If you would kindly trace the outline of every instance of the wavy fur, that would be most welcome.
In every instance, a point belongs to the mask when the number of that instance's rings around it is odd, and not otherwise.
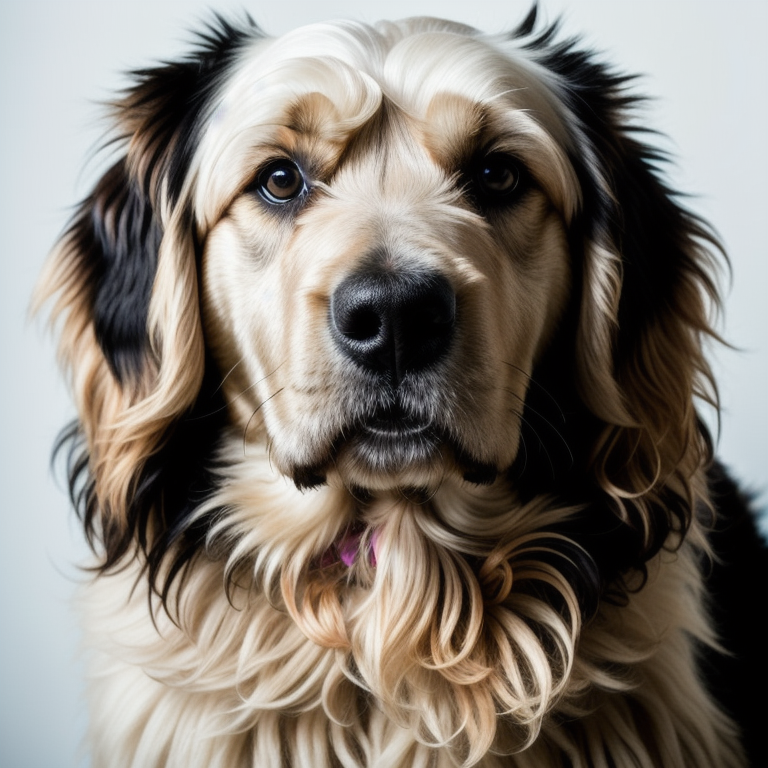
[[[723,767],[744,765],[736,728],[708,693],[700,671],[700,649],[719,647],[706,610],[707,529],[715,517],[705,475],[712,458],[709,438],[695,412],[696,398],[717,402],[701,343],[710,336],[717,244],[706,225],[684,209],[659,175],[660,158],[633,127],[628,82],[552,29],[538,30],[534,10],[513,34],[490,37],[449,21],[414,19],[370,27],[349,22],[313,25],[273,41],[251,23],[215,22],[186,60],[136,72],[136,83],[113,104],[119,157],[83,203],[52,256],[39,295],[51,298],[80,419],[61,441],[69,447],[72,496],[98,560],[83,599],[92,665],[91,742],[95,766],[503,766]],[[381,334],[356,308],[382,294],[389,302],[377,321],[404,324],[375,355],[367,350]],[[298,169],[305,189],[276,202],[263,181],[285,162]],[[515,191],[496,197],[477,169],[517,173]]]

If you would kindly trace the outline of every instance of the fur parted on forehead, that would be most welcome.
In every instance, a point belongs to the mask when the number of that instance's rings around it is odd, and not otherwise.
[[[567,156],[575,144],[567,132],[564,109],[547,82],[553,78],[512,37],[471,35],[461,26],[426,18],[382,23],[374,27],[351,22],[314,25],[278,38],[258,38],[243,46],[210,106],[187,185],[201,233],[209,229],[234,196],[251,180],[252,173],[272,150],[289,148],[295,133],[320,141],[327,172],[331,173],[354,136],[382,110],[398,115],[408,123],[413,137],[425,138],[435,161],[453,160],[445,169],[450,175],[463,157],[451,156],[450,148],[464,144],[476,149],[512,152],[525,162],[566,218],[572,217],[578,203],[578,184]],[[442,136],[435,133],[438,126],[445,128]]]

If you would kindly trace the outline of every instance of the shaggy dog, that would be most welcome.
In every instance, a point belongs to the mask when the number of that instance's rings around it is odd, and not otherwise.
[[[51,300],[80,421],[65,436],[72,495],[98,559],[83,598],[90,662],[91,738],[94,766],[145,768],[513,766],[520,768],[726,768],[746,765],[737,725],[751,676],[765,670],[762,648],[745,674],[734,657],[721,656],[717,621],[745,644],[761,597],[740,587],[721,603],[735,615],[710,614],[707,590],[725,591],[727,579],[713,541],[744,527],[737,560],[747,562],[761,549],[737,492],[718,468],[693,400],[717,401],[701,343],[713,335],[707,313],[717,296],[711,272],[719,249],[707,226],[683,208],[658,175],[659,156],[637,137],[626,81],[550,28],[537,29],[535,9],[513,33],[490,37],[458,24],[426,18],[367,26],[350,22],[314,25],[271,40],[252,24],[216,20],[187,58],[135,73],[135,83],[113,106],[119,155],[79,209],[53,255],[40,290]],[[717,505],[731,508],[719,534]]]

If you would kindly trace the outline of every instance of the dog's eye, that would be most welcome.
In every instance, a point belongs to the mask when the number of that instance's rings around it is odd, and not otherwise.
[[[292,161],[282,159],[271,162],[258,176],[256,187],[260,195],[270,203],[281,204],[289,202],[304,194],[307,190],[306,181],[300,169]]]
[[[486,156],[475,165],[474,180],[477,190],[486,201],[493,202],[501,202],[506,200],[520,188],[523,173],[517,161],[508,155],[501,153],[494,153]]]

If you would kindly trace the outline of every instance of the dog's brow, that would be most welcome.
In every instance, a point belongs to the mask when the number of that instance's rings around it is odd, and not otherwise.
[[[441,93],[434,96],[420,125],[423,141],[434,160],[447,169],[454,169],[460,166],[462,161],[472,155],[487,123],[487,113],[482,105],[462,96],[450,93]]]

